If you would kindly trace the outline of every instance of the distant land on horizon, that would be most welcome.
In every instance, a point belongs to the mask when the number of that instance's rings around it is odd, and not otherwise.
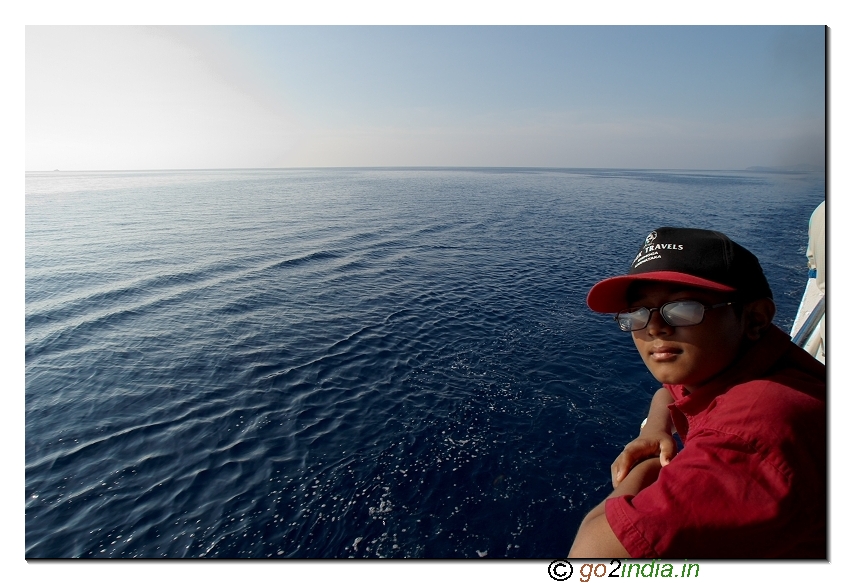
[[[822,172],[826,169],[822,166],[810,164],[797,164],[795,165],[773,166],[751,166],[746,168],[745,171],[770,172]]]

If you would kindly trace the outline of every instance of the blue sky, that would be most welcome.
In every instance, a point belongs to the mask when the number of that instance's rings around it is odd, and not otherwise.
[[[541,27],[50,27],[26,27],[26,170],[101,170],[163,168],[350,166],[526,166],[733,169],[757,165],[824,164],[825,118],[825,35],[823,27],[664,27],[563,26]]]

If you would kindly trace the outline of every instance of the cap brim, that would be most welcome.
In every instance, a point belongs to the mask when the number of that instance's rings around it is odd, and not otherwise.
[[[627,309],[626,293],[630,284],[635,281],[652,281],[678,284],[723,292],[734,292],[735,288],[702,278],[678,272],[668,271],[658,271],[641,274],[618,276],[606,279],[594,285],[589,292],[587,298],[587,305],[594,311],[604,313],[614,313]]]

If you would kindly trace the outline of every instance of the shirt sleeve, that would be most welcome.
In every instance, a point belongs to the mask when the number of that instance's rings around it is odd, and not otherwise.
[[[688,444],[661,472],[657,481],[636,495],[608,499],[605,508],[607,520],[615,534],[632,557],[711,558],[764,557],[782,553],[786,549],[786,542],[777,542],[778,532],[788,532],[793,520],[793,503],[787,478],[738,436],[711,430],[692,435]],[[796,541],[788,539],[787,548],[792,548]]]

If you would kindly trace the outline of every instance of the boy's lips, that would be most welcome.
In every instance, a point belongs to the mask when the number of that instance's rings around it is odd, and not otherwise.
[[[663,362],[675,359],[678,355],[682,354],[683,351],[679,348],[667,345],[660,345],[658,346],[654,346],[649,350],[650,358],[654,361],[659,362]]]

